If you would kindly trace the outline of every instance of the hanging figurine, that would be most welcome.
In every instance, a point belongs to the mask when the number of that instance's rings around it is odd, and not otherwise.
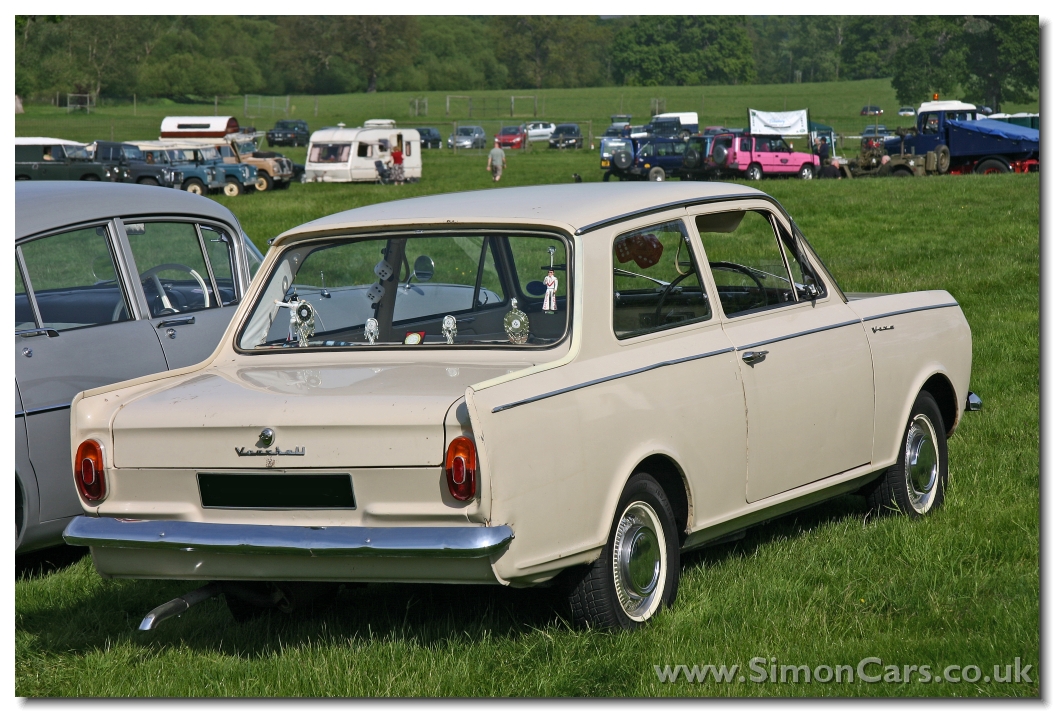
[[[447,344],[453,344],[457,333],[457,324],[456,319],[453,315],[448,315],[443,318],[442,325],[442,335],[446,338]]]
[[[514,297],[511,301],[512,309],[504,316],[504,327],[511,343],[516,344],[522,344],[526,343],[529,336],[529,321],[527,315],[517,308],[517,301]]]
[[[555,314],[557,309],[556,294],[558,286],[558,279],[554,276],[554,272],[551,268],[543,281],[546,289],[543,304],[543,311],[547,314]]]
[[[365,325],[364,336],[372,346],[379,335],[379,324],[376,318],[371,317],[367,319]]]

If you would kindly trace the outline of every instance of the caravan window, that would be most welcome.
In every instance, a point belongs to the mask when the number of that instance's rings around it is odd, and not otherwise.
[[[351,144],[312,144],[311,151],[309,157],[309,162],[320,163],[345,163],[349,160]]]
[[[357,154],[358,157],[367,158],[372,157],[372,146],[368,144],[360,142],[358,145]]]

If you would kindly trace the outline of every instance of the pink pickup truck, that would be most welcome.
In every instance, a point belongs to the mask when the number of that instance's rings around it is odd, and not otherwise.
[[[744,176],[750,180],[758,180],[767,175],[797,176],[802,179],[813,179],[819,172],[819,157],[811,153],[795,152],[781,136],[758,136],[747,134],[719,134],[714,137],[706,163],[709,173],[714,176]]]

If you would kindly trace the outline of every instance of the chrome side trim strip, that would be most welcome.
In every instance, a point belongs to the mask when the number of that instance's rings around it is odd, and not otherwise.
[[[859,319],[807,330],[774,338],[736,347],[736,351],[747,351],[762,346],[812,334],[859,324],[862,322]]]
[[[491,413],[496,413],[594,385],[642,373],[664,367],[706,358],[731,352],[735,350],[732,346],[727,348],[681,358],[660,362],[636,369],[604,377],[556,390],[504,405],[494,407]]]
[[[866,317],[862,321],[868,321],[886,318],[903,314],[942,308],[954,307],[961,306],[956,302],[905,309]]]
[[[34,415],[60,410],[71,408],[71,403],[66,403],[64,404],[58,404],[20,411],[16,411],[15,418]]]
[[[213,553],[302,555],[311,557],[328,556],[417,557],[482,558],[512,541],[514,534],[510,526],[398,527],[368,527],[346,526],[324,527],[233,524],[164,520],[133,520],[104,517],[77,516],[71,521],[63,533],[64,540],[71,545],[112,548],[192,550]]]
[[[575,230],[575,236],[579,236],[614,224],[680,207],[685,208],[712,203],[754,199],[767,201],[771,203],[791,222],[789,216],[779,203],[769,195],[759,194],[745,194],[717,196],[680,200],[618,215],[586,225]]]

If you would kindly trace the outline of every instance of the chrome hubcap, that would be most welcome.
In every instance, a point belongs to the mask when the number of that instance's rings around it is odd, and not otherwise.
[[[665,581],[666,559],[663,530],[655,511],[647,504],[639,501],[630,504],[623,513],[616,531],[613,549],[615,587],[621,605],[627,616],[636,621],[643,621],[653,615],[661,601]]]
[[[905,442],[905,471],[908,497],[914,510],[921,514],[931,509],[938,489],[940,466],[935,427],[925,414],[917,414],[911,423]]]

